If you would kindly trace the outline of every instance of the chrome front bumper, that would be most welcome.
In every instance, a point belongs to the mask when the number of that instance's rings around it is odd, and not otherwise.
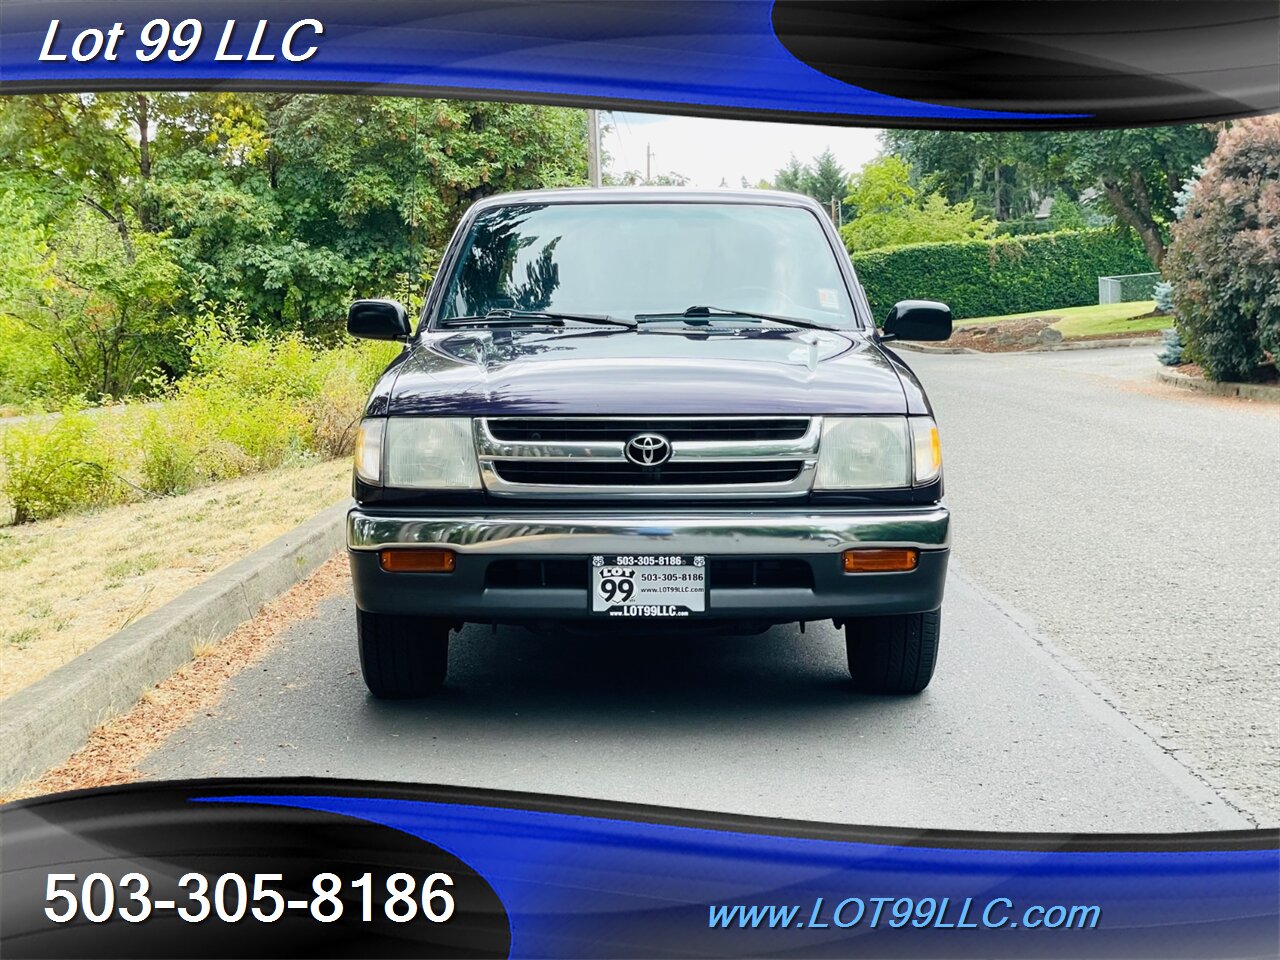
[[[642,553],[701,553],[727,555],[757,555],[818,554],[854,547],[916,547],[922,550],[945,550],[950,546],[949,511],[942,505],[914,507],[829,510],[775,509],[740,512],[701,510],[696,513],[582,512],[547,510],[526,514],[510,511],[481,515],[382,510],[367,512],[358,507],[348,513],[347,544],[351,551],[375,551],[384,547],[443,546],[464,554],[495,556]]]

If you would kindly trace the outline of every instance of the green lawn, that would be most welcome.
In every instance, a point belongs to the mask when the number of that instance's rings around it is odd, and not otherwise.
[[[1140,334],[1164,329],[1172,326],[1172,318],[1166,316],[1144,317],[1155,309],[1154,301],[1138,301],[1113,304],[1050,309],[1012,315],[967,319],[958,322],[957,327],[986,326],[1006,321],[1036,317],[1050,317],[1061,318],[1052,325],[1068,339],[1096,334],[1113,333],[1125,333]]]

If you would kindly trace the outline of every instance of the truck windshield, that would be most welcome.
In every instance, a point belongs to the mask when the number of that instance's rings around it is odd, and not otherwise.
[[[514,204],[486,210],[475,219],[450,278],[436,319],[486,315],[495,310],[540,311],[632,318],[639,314],[680,313],[693,304],[713,304],[723,309],[796,318],[829,327],[854,328],[858,323],[835,254],[813,212],[802,208],[759,204],[700,202]]]

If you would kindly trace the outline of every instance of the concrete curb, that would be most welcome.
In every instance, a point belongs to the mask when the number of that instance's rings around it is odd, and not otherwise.
[[[974,354],[983,352],[968,348],[960,347],[951,347],[931,346],[903,341],[890,341],[888,345],[892,349],[899,349],[914,352],[933,354]]]
[[[962,347],[937,347],[898,341],[893,341],[895,347],[915,352],[941,354],[1018,355],[1028,353],[1095,349],[1152,345],[1158,345],[1161,340],[1157,337],[1143,337],[1139,338],[1093,340],[1085,341],[1068,341],[1052,344],[1048,344],[1019,351],[985,351]]]
[[[1159,336],[1122,339],[1105,339],[1081,341],[1066,341],[1035,348],[1023,352],[1048,352],[1068,350],[1083,350],[1108,348],[1145,346],[1149,345],[1156,346],[1162,342]]]
[[[1162,381],[1181,388],[1202,392],[1210,395],[1280,403],[1280,386],[1256,384],[1212,381],[1183,374],[1173,370],[1157,368],[1156,375]]]
[[[113,635],[39,681],[7,698],[0,708],[0,743],[5,744],[0,764],[0,791],[7,791],[60,762],[80,748],[98,725],[130,708],[146,690],[192,659],[194,645],[219,641],[255,614],[269,601],[302,580],[344,545],[347,503],[326,510]]]

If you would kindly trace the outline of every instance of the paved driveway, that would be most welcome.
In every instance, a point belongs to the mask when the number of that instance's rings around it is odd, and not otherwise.
[[[840,637],[827,626],[782,627],[758,637],[623,642],[609,635],[547,639],[518,630],[470,628],[453,643],[450,689],[437,700],[392,704],[369,700],[357,673],[350,597],[335,598],[294,628],[277,651],[238,677],[220,707],[173,738],[148,761],[149,776],[308,775],[442,782],[855,823],[981,829],[1151,831],[1249,825],[1259,818],[1207,786],[1203,775],[1226,782],[1271,823],[1277,819],[1275,635],[1277,497],[1277,418],[1269,412],[1174,394],[1152,383],[1149,349],[1020,356],[908,356],[932,393],[943,426],[950,500],[956,515],[956,564],[948,588],[940,671],[927,693],[911,699],[862,697],[850,691]]]

